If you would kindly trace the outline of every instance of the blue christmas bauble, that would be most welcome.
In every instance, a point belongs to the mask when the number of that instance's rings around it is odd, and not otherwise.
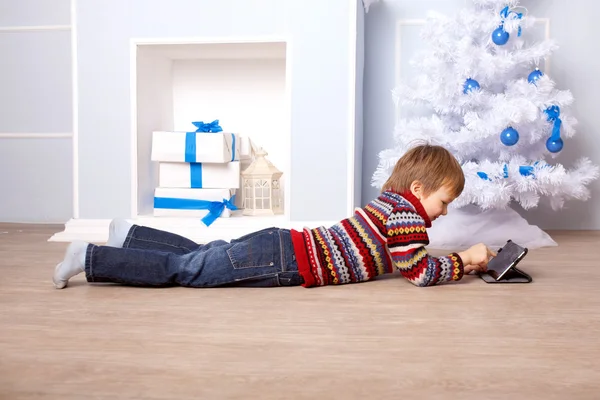
[[[474,90],[476,90],[480,89],[480,85],[479,84],[476,80],[470,78],[465,81],[464,86],[463,93],[466,94]]]
[[[534,84],[535,84],[535,82],[543,76],[543,72],[536,68],[536,69],[529,74],[528,78],[528,82]]]
[[[504,145],[508,146],[512,146],[516,144],[519,140],[519,136],[518,131],[511,127],[509,127],[502,131],[502,132],[500,136],[501,141]]]
[[[563,140],[560,138],[554,141],[552,137],[551,137],[547,139],[546,145],[547,149],[552,153],[556,153],[560,152],[563,148]]]
[[[497,45],[504,45],[508,42],[510,34],[504,30],[503,26],[501,26],[494,30],[492,34],[492,38],[493,42]]]

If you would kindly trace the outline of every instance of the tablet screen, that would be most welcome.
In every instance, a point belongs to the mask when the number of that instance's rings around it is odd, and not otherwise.
[[[504,273],[506,269],[510,267],[513,262],[524,252],[524,249],[512,242],[508,242],[502,249],[502,251],[498,252],[497,256],[491,259],[487,266],[488,272],[491,276],[497,279],[497,277]]]

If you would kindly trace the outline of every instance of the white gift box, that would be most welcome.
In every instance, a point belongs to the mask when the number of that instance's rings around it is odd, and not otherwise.
[[[221,164],[211,163],[159,163],[159,186],[165,188],[240,188],[240,161],[235,161]]]
[[[240,146],[240,140],[238,134],[223,132],[177,132],[153,131],[151,160],[156,161],[172,162],[207,163],[226,163],[239,160]]]
[[[182,217],[203,218],[208,216],[210,212],[210,207],[214,207],[219,206],[218,202],[223,204],[222,211],[215,217],[231,217],[231,211],[230,206],[226,204],[224,200],[235,202],[235,189],[199,189],[167,188],[159,187],[155,189],[154,198],[154,216],[163,217]]]

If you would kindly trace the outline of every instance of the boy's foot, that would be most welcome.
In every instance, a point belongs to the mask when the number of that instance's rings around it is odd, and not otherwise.
[[[77,241],[70,244],[67,249],[64,260],[56,266],[53,278],[54,285],[58,290],[66,287],[70,278],[84,271],[85,260],[88,243],[79,241]]]
[[[124,219],[113,219],[110,224],[109,229],[109,236],[105,246],[115,247],[122,248],[129,231],[133,225]]]

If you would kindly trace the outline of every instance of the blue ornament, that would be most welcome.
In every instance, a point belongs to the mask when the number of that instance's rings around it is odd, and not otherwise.
[[[505,31],[502,25],[495,29],[492,34],[492,38],[493,42],[497,45],[504,45],[508,42],[509,38],[509,33]]]
[[[560,137],[554,141],[553,137],[549,137],[546,143],[546,145],[547,149],[552,153],[556,153],[560,152],[563,148],[563,141]]]
[[[474,90],[476,90],[480,89],[480,85],[479,84],[476,80],[469,78],[465,81],[464,86],[463,93],[466,94]]]
[[[528,82],[534,84],[535,84],[535,82],[543,76],[543,73],[537,68],[529,74],[528,78]]]
[[[519,136],[518,131],[511,127],[509,127],[502,131],[502,132],[500,136],[501,141],[504,145],[508,146],[512,146],[516,144],[519,140]]]

